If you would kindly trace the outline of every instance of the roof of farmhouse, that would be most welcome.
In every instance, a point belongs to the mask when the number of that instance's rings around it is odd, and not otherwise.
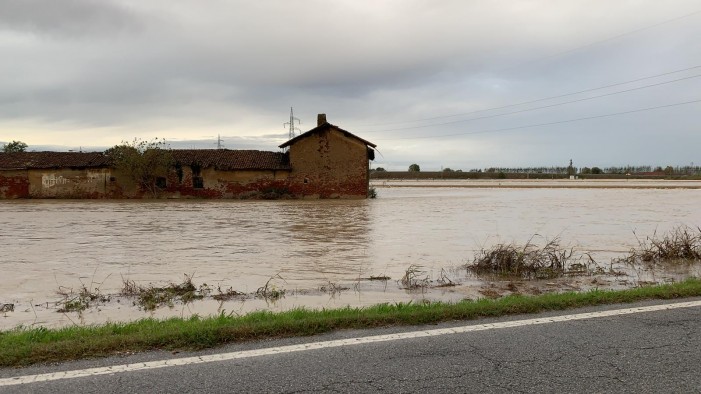
[[[319,125],[314,128],[295,137],[280,145],[279,146],[280,148],[284,148],[289,146],[300,140],[320,131],[327,128],[334,128],[345,135],[346,137],[353,138],[372,148],[376,148],[376,144],[370,142],[357,136],[352,133],[337,126],[329,123],[326,120],[325,114],[319,114],[319,120],[318,118]]]
[[[5,170],[30,169],[61,168],[92,168],[109,166],[109,158],[102,152],[19,152],[15,153],[0,153],[0,169]]]
[[[280,152],[276,152],[253,150],[204,149],[192,149],[190,150],[171,150],[175,161],[183,165],[197,164],[203,168],[213,167],[219,170],[290,170],[288,154]]]
[[[285,153],[253,150],[205,149],[192,149],[188,150],[171,150],[174,160],[183,165],[197,165],[203,168],[214,168],[220,170],[286,170],[290,169],[288,157]],[[59,168],[102,168],[110,166],[110,158],[103,152],[30,152],[4,153],[0,152],[0,170],[52,169]]]

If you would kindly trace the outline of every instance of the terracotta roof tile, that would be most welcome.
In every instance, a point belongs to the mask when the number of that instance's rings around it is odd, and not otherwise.
[[[15,169],[33,169],[56,168],[85,168],[104,167],[109,165],[109,159],[101,152],[29,152],[7,153],[0,152],[0,169],[8,170]]]
[[[213,167],[219,170],[290,170],[288,155],[284,153],[252,150],[204,149],[193,149],[191,150],[171,150],[175,161],[185,165],[197,164],[204,168]],[[36,152],[4,153],[0,152],[0,170],[66,168],[87,168],[106,167],[110,166],[110,159],[102,152]]]
[[[253,150],[204,149],[194,149],[192,150],[172,150],[173,156],[176,161],[184,165],[198,164],[203,168],[213,167],[219,170],[290,170],[288,155],[281,152],[276,152]]]

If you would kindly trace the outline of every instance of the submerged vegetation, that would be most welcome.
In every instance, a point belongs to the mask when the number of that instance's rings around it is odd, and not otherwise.
[[[424,324],[547,311],[607,304],[632,302],[651,299],[667,299],[701,296],[701,279],[690,279],[679,283],[615,291],[594,290],[586,292],[573,292],[535,296],[512,295],[494,300],[488,299],[450,303],[438,302],[383,304],[365,308],[348,307],[334,310],[315,310],[299,309],[278,313],[262,311],[240,316],[233,316],[222,313],[214,317],[164,320],[146,319],[129,323],[112,323],[99,326],[73,327],[54,329],[21,327],[8,331],[0,331],[0,366],[18,366],[83,358],[115,355],[157,349],[203,349],[227,343],[273,338],[312,335],[336,330]]]
[[[80,312],[87,309],[96,304],[110,302],[110,296],[101,294],[99,288],[95,287],[91,284],[87,286],[83,283],[78,291],[74,291],[72,288],[60,287],[57,292],[62,298],[56,303],[58,307],[57,312],[63,313],[70,312]]]
[[[184,281],[179,284],[172,283],[166,286],[158,287],[153,285],[143,286],[138,285],[132,280],[123,280],[123,287],[120,295],[131,297],[135,297],[134,304],[145,310],[154,310],[161,306],[165,305],[172,306],[175,301],[179,301],[185,303],[204,298],[211,290],[205,283],[198,288],[193,284],[191,276],[185,275]]]
[[[525,245],[507,244],[498,244],[488,249],[482,248],[470,263],[464,265],[469,271],[478,275],[509,279],[549,279],[567,276],[606,274],[621,276],[621,272],[614,269],[614,264],[621,264],[631,267],[636,267],[641,265],[652,266],[662,264],[701,263],[701,228],[694,229],[686,226],[680,226],[660,236],[656,233],[644,239],[638,239],[638,246],[631,249],[626,256],[614,259],[607,269],[595,261],[590,253],[575,253],[574,248],[561,246],[559,237],[547,242],[542,246],[537,246],[533,241],[533,236]]]
[[[638,239],[638,248],[632,248],[627,256],[619,260],[630,264],[641,263],[651,265],[665,263],[669,263],[689,261],[701,261],[701,226],[694,229],[687,226],[680,226],[667,233],[659,236],[655,233],[653,236],[642,239]]]
[[[574,264],[573,258],[574,252],[572,248],[562,248],[558,237],[546,243],[542,248],[537,246],[530,240],[523,246],[512,244],[498,244],[489,249],[481,249],[472,262],[466,266],[471,271],[477,274],[489,274],[508,277],[517,277],[527,279],[540,279],[560,277],[566,274],[570,266]]]

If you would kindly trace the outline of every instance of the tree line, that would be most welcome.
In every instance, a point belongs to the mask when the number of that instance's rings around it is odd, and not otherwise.
[[[653,173],[669,175],[688,175],[701,174],[701,166],[695,166],[691,165],[683,166],[668,166],[664,167],[647,165],[643,166],[597,167],[575,167],[570,164],[570,166],[528,167],[498,167],[476,168],[471,169],[466,172],[477,173],[547,174],[560,175],[575,175],[579,174],[584,175],[595,174],[634,174]],[[407,171],[412,172],[421,172],[421,167],[415,163],[410,165]],[[459,172],[464,172],[460,169],[443,168],[441,171],[446,173]],[[387,171],[384,167],[377,167],[371,171],[382,172]]]

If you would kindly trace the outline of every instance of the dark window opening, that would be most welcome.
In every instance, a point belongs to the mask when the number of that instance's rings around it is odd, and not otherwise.
[[[183,171],[182,165],[180,163],[176,163],[175,168],[179,183],[182,183],[184,174]]]
[[[308,178],[304,178],[303,182],[304,184],[308,184],[309,183],[309,179]]]
[[[164,177],[157,177],[155,183],[156,188],[165,189],[167,186],[166,178]]]
[[[111,181],[109,182],[114,182],[116,181],[116,177],[112,176],[111,176],[109,180]]]
[[[192,165],[191,163],[191,168],[193,176],[200,176],[201,174],[201,166],[198,164],[193,163]]]
[[[199,176],[193,176],[192,180],[194,189],[202,189],[204,188],[204,184],[203,177]]]

